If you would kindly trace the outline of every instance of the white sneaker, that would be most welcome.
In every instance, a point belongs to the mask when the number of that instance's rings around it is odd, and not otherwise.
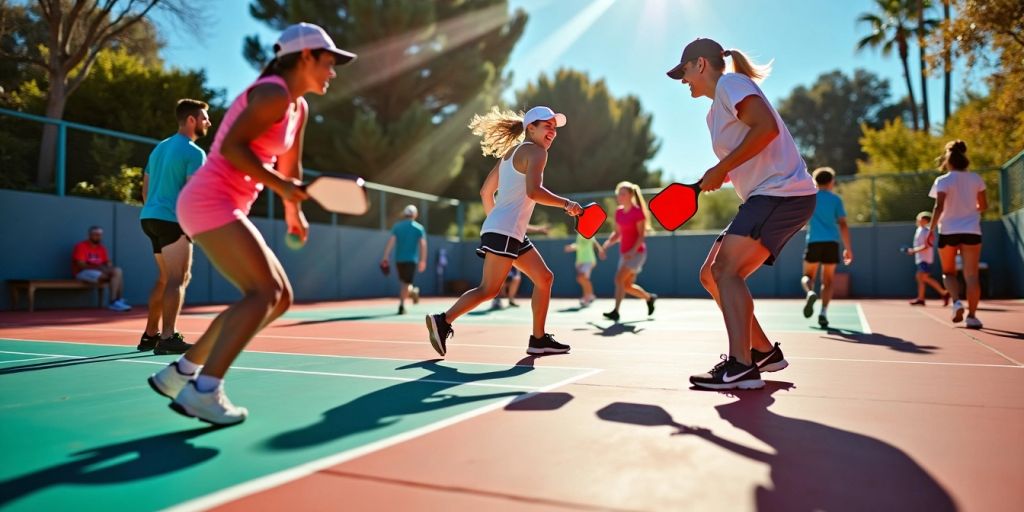
[[[410,292],[410,296],[413,302],[413,304],[418,304],[420,297],[420,289],[417,287],[413,287]]]
[[[958,301],[954,301],[951,307],[952,309],[952,323],[958,323],[963,320],[964,312],[965,309],[961,301],[957,300]]]
[[[174,400],[190,380],[195,378],[196,374],[184,374],[180,372],[177,361],[175,361],[160,371],[152,375],[148,378],[148,382],[151,388],[158,393],[171,399]]]
[[[132,309],[131,305],[125,302],[123,298],[119,298],[114,302],[123,308],[126,308],[123,310],[127,311]]]
[[[981,329],[983,326],[982,322],[975,317],[967,317],[965,321],[965,326],[969,329]]]
[[[246,419],[248,412],[246,408],[234,406],[227,397],[222,386],[212,391],[204,393],[197,390],[195,381],[192,380],[182,389],[174,401],[170,404],[171,408],[180,414],[190,417],[195,417],[203,421],[216,425],[226,426],[241,423]]]

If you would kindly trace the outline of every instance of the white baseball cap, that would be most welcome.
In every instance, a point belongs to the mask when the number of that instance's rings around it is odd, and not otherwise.
[[[403,215],[407,217],[413,217],[418,215],[418,210],[415,205],[409,204],[411,205],[407,205],[403,211]]]
[[[545,121],[554,118],[556,121],[556,126],[561,127],[566,125],[567,119],[565,115],[560,113],[555,113],[551,108],[544,106],[537,106],[530,109],[525,115],[523,121],[524,130],[529,124],[538,121]]]
[[[322,49],[328,51],[337,56],[336,65],[347,64],[357,58],[356,54],[337,48],[332,40],[322,28],[316,25],[304,22],[289,26],[283,31],[275,45],[275,57],[281,57],[288,54],[300,52],[305,49],[315,50]]]

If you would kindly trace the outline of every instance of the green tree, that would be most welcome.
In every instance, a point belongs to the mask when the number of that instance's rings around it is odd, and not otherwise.
[[[896,47],[900,58],[908,93],[910,103],[912,123],[915,130],[919,129],[917,105],[914,95],[908,62],[909,58],[909,41],[913,34],[914,28],[911,20],[913,13],[909,3],[916,0],[874,0],[877,12],[865,13],[858,18],[859,22],[870,24],[871,33],[859,40],[856,46],[858,51],[868,48],[881,48],[882,54],[887,57]]]
[[[50,0],[35,0],[30,8],[18,12],[14,24],[0,23],[5,32],[0,38],[39,44],[16,44],[10,50],[1,47],[0,59],[27,64],[38,68],[46,74],[46,99],[43,114],[50,118],[62,119],[69,98],[87,78],[100,52],[105,49],[129,43],[136,34],[131,29],[148,17],[154,9],[163,9],[184,26],[198,31],[197,12],[202,12],[189,0]],[[36,182],[39,187],[48,185],[53,178],[57,127],[47,124],[42,131]],[[0,7],[5,14],[11,8],[4,2]],[[45,26],[44,37],[40,40],[40,26]]]
[[[128,48],[101,50],[97,56],[89,77],[84,80],[65,109],[65,118],[71,121],[159,139],[169,136],[176,128],[174,109],[177,100],[186,97],[211,102],[211,116],[216,123],[223,114],[221,92],[212,90],[206,84],[205,72],[165,69],[158,59],[130,52]],[[152,146],[70,129],[68,141],[68,182],[101,185],[97,187],[80,186],[75,189],[89,194],[121,199],[124,195],[125,186],[113,184],[113,177],[121,176],[127,181],[132,175],[121,170],[126,166],[143,167]],[[0,137],[10,137],[11,147],[0,148],[0,159],[8,154],[25,156],[23,146],[33,146],[39,135],[38,125],[32,124],[26,132],[24,121],[20,124],[0,126]],[[31,111],[41,108],[46,102],[45,90],[33,79],[21,83],[11,96],[20,108]],[[30,172],[29,159],[22,159],[5,168],[5,174],[24,176]],[[7,186],[24,185],[24,179],[12,180]],[[201,144],[210,144],[212,137],[197,141]],[[107,194],[115,189],[121,192]]]
[[[610,93],[604,80],[591,80],[585,72],[563,69],[556,72],[552,77],[542,74],[537,81],[516,92],[516,106],[524,110],[536,105],[547,105],[567,115],[569,123],[559,131],[558,137],[551,149],[545,173],[545,185],[556,191],[575,192],[612,190],[619,181],[630,181],[644,187],[661,185],[660,172],[649,169],[646,164],[656,153],[660,146],[651,128],[653,119],[651,114],[644,112],[639,99],[631,94],[617,99]]]
[[[839,175],[850,175],[857,171],[856,161],[865,157],[859,140],[862,135],[862,126],[879,128],[887,121],[900,117],[907,112],[905,103],[887,103],[890,96],[889,82],[866,70],[857,69],[851,78],[838,70],[820,75],[810,87],[799,86],[779,102],[779,112],[802,151],[809,167],[829,166],[835,169]]]
[[[255,0],[249,5],[252,16],[279,30],[295,22],[315,19],[334,39],[339,46],[356,52],[360,57],[351,65],[341,69],[327,96],[310,100],[313,118],[307,131],[304,162],[309,168],[357,173],[372,181],[434,193],[443,191],[462,171],[462,156],[473,141],[466,127],[472,114],[483,111],[496,100],[507,60],[527,21],[522,11],[510,15],[506,0],[444,0],[433,2],[402,0],[383,2],[375,0]],[[251,36],[245,44],[244,54],[257,68],[268,60],[263,41]]]

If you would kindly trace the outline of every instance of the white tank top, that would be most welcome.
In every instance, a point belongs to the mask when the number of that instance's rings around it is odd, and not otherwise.
[[[508,158],[501,161],[498,170],[499,181],[495,206],[482,224],[481,233],[497,233],[508,236],[520,241],[524,240],[528,223],[536,203],[526,195],[526,175],[516,170],[513,165],[515,154],[523,145],[532,143],[524,142],[515,149]]]

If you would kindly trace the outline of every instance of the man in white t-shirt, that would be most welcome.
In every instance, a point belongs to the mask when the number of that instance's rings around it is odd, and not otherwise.
[[[931,232],[929,228],[932,218],[931,212],[921,211],[916,218],[918,227],[915,232],[913,246],[906,249],[906,254],[914,256],[916,269],[917,297],[909,303],[914,306],[924,306],[926,303],[925,299],[926,285],[931,286],[942,298],[944,302],[943,306],[949,306],[950,294],[931,276],[931,266],[934,261],[934,248],[928,244],[928,239]]]

